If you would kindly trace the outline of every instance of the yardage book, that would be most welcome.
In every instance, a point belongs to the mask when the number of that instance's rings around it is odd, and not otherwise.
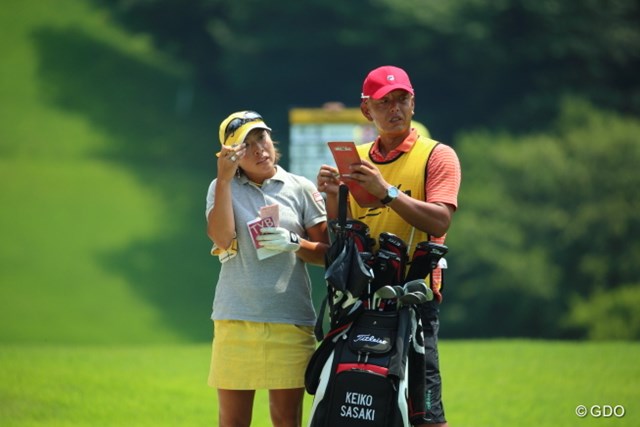
[[[257,239],[257,236],[260,235],[263,227],[279,227],[279,207],[276,203],[272,205],[264,206],[260,208],[259,217],[247,223],[247,226],[255,248],[256,248],[258,260],[262,260],[278,254],[281,252],[264,248]]]
[[[380,205],[380,201],[363,187],[358,183],[350,178],[350,165],[362,163],[357,151],[355,143],[351,141],[331,141],[328,145],[333,155],[337,167],[340,174],[340,180],[346,184],[350,193],[361,207],[371,207]]]

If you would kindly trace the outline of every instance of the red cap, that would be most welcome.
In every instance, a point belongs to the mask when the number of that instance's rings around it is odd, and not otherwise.
[[[363,84],[362,94],[361,95],[362,99],[370,98],[375,99],[380,99],[390,92],[394,90],[400,89],[408,92],[413,95],[415,94],[408,75],[403,69],[393,66],[382,66],[371,71],[367,76]]]

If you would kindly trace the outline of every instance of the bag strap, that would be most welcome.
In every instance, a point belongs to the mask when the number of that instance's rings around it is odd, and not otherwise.
[[[321,303],[321,304],[314,329],[314,333],[315,337],[318,342],[322,341],[324,337],[323,327],[323,323],[327,304],[328,298],[326,294]]]

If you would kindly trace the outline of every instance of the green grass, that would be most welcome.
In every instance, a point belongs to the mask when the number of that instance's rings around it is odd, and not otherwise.
[[[206,385],[210,348],[208,344],[166,346],[85,346],[9,345],[0,347],[0,425],[7,426],[209,426],[217,424],[216,392]],[[444,393],[447,413],[451,425],[456,427],[501,426],[636,426],[640,421],[640,391],[638,387],[640,376],[640,343],[573,343],[515,340],[491,341],[447,341],[441,343],[442,368],[445,381]],[[626,410],[625,418],[578,418],[573,411],[579,405],[623,405]],[[261,391],[256,399],[253,426],[269,426],[266,393]],[[311,402],[309,396],[306,400],[305,421]]]
[[[104,426],[203,425],[215,425],[213,393],[206,386],[207,348],[203,345],[188,347],[117,347],[11,346],[3,348],[0,357],[1,362],[0,423],[4,426],[79,426],[100,425]]]
[[[640,343],[585,343],[509,340],[467,341],[444,343],[441,350],[441,363],[445,378],[445,395],[446,409],[453,426],[540,426],[637,425],[640,420],[640,389],[637,384],[640,379],[640,366],[636,363],[640,356]],[[578,419],[573,412],[578,404],[589,405],[623,405],[627,410],[627,415],[623,420]]]

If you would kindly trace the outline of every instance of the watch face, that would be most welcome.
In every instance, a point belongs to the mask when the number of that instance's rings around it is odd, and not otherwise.
[[[397,198],[399,194],[399,189],[394,186],[390,187],[389,187],[387,191],[388,197],[390,197],[393,199]]]
[[[385,205],[389,203],[398,197],[399,193],[399,189],[393,186],[391,186],[387,188],[387,193],[385,197],[385,198],[380,201],[383,205]]]

